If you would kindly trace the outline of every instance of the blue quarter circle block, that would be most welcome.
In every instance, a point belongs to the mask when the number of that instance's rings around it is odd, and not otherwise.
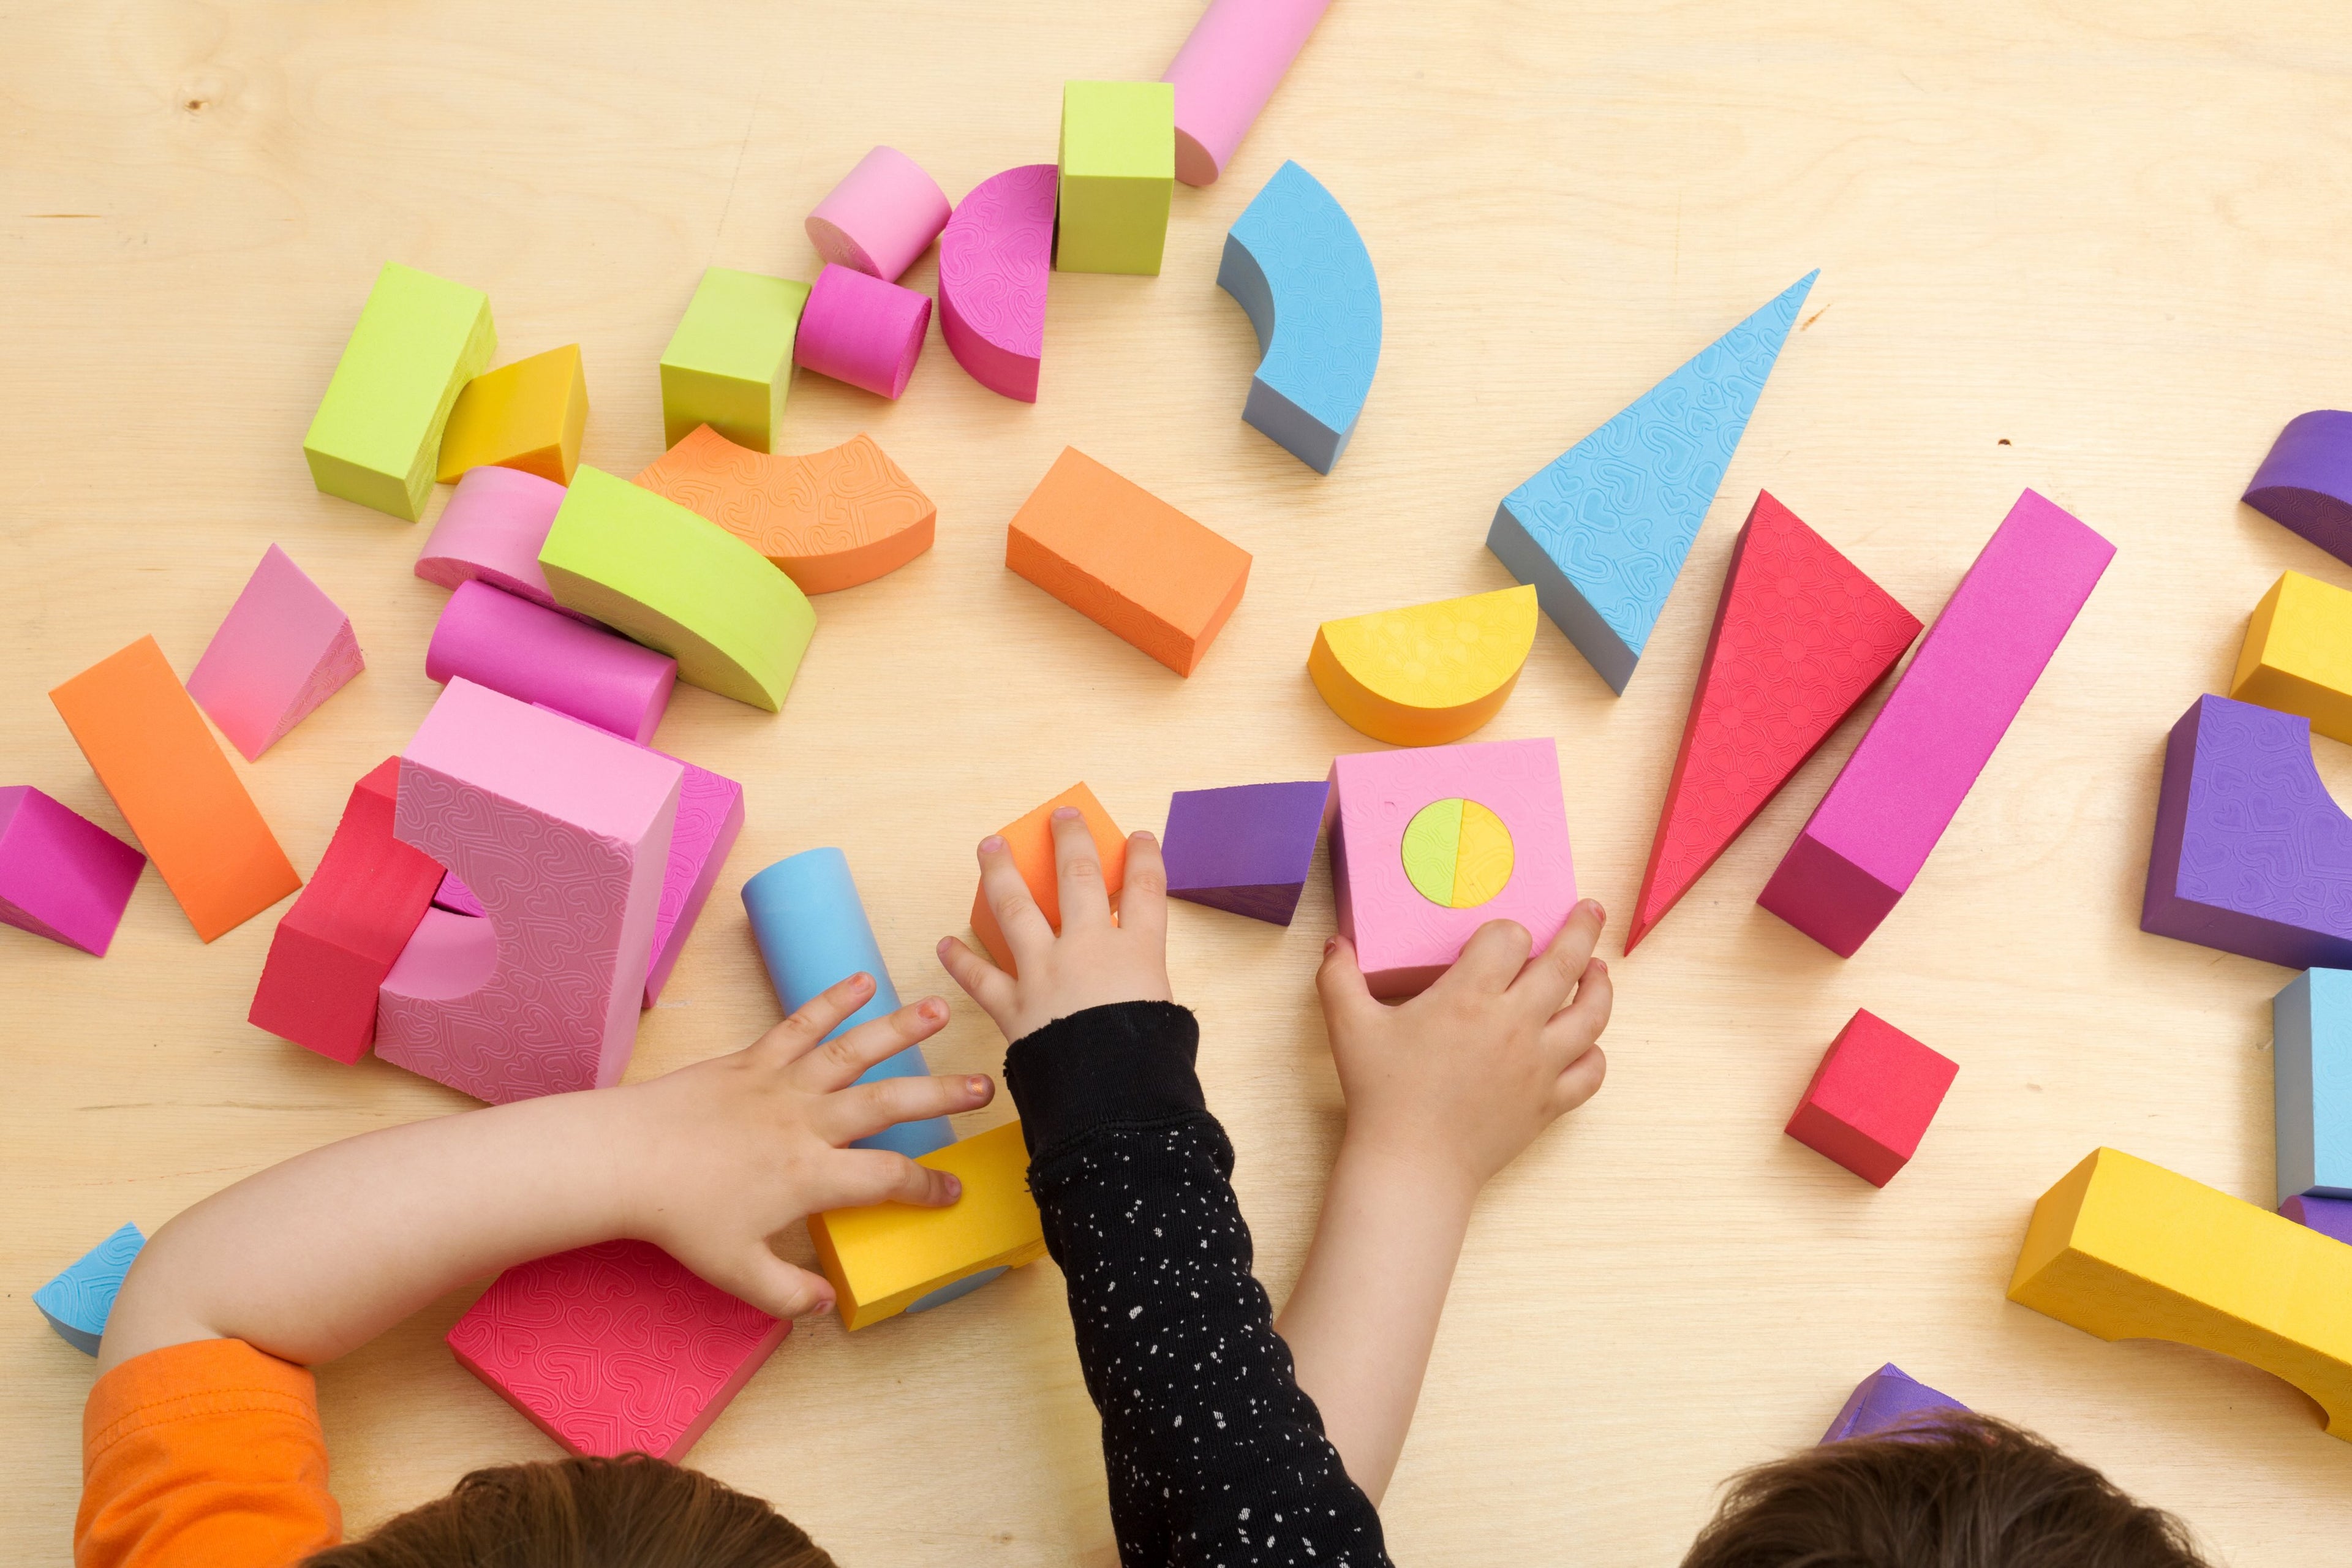
[[[2274,1147],[2279,1202],[2296,1196],[2352,1199],[2352,971],[2315,968],[2299,976],[2275,996],[2273,1003]]]
[[[1380,353],[1382,325],[1379,288],[1370,258],[1353,223],[1324,186],[1295,162],[1285,162],[1236,220],[1227,235],[1216,283],[1243,307],[1255,329],[1262,355],[1243,410],[1243,419],[1320,473],[1328,474],[1349,442],[1370,387]]]
[[[903,1310],[904,1315],[915,1315],[946,1304],[973,1292],[1008,1272],[1010,1266],[996,1266],[954,1281],[918,1299]]]
[[[54,1331],[75,1348],[94,1357],[97,1353],[118,1290],[146,1239],[134,1225],[126,1224],[34,1293],[34,1302]]]
[[[862,970],[875,977],[876,994],[825,1037],[829,1038],[897,1010],[900,1004],[842,850],[822,847],[772,864],[746,881],[740,892],[757,945],[782,1007],[788,1016],[831,985]],[[919,1158],[955,1141],[945,1117],[899,1123],[856,1142],[855,1147],[885,1149]],[[862,1073],[858,1082],[928,1075],[930,1069],[919,1046],[910,1046]]]
[[[1619,696],[1630,680],[1799,310],[1818,271],[1800,279],[1503,499],[1491,526],[1486,545],[1520,583],[1535,585],[1542,608]]]

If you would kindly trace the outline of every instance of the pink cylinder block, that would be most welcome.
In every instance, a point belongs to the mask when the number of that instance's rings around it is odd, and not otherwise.
[[[1328,6],[1329,0],[1213,0],[1161,79],[1175,87],[1175,176],[1194,186],[1210,184],[1219,177]]]
[[[891,147],[877,146],[815,207],[804,225],[813,246],[825,261],[894,283],[922,253],[948,221],[950,205],[938,184],[909,157]]]
[[[551,524],[567,492],[564,487],[533,474],[501,467],[483,466],[468,470],[459,480],[416,562],[415,576],[451,589],[475,579],[576,619],[586,619],[556,605],[538,558]]]
[[[1057,166],[1034,163],[1008,170],[979,184],[960,203],[940,239],[939,304],[942,339],[960,364],[980,383],[1001,395],[1032,403],[1036,400],[1057,194]]]
[[[427,650],[427,678],[443,683],[460,677],[520,701],[539,704],[640,744],[647,743],[663,716],[677,678],[676,660],[620,637],[578,623],[476,580],[460,584],[440,617]]]
[[[794,347],[794,361],[804,368],[892,399],[902,395],[922,348],[931,308],[929,297],[841,265],[828,264],[820,274],[803,310]]]

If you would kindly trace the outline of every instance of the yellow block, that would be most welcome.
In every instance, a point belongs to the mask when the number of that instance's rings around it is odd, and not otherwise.
[[[1507,827],[1493,810],[1475,801],[1465,801],[1450,908],[1473,908],[1485,903],[1499,894],[1509,880],[1514,864],[1513,843]]]
[[[474,467],[502,465],[568,486],[578,460],[589,407],[580,348],[573,343],[478,375],[464,386],[449,417],[439,450],[437,482],[454,483]]]
[[[2270,1372],[2302,1390],[2323,1406],[2329,1433],[2352,1441],[2352,1247],[2145,1161],[2101,1147],[2059,1182],[2037,1203],[2009,1290],[2009,1298],[2105,1339],[2151,1338],[2211,1350]]]
[[[1373,738],[1399,745],[1427,746],[1460,741],[1487,722],[1505,702],[1532,647],[1538,611],[1534,586],[1521,586],[1328,622],[1319,626],[1307,668],[1326,702],[1349,724]]]
[[[2352,593],[2289,570],[2270,590],[2252,615],[2229,694],[2233,699],[2306,717],[2317,732],[2352,743]]]
[[[821,1267],[836,1291],[838,1311],[845,1328],[853,1331],[891,1316],[947,1285],[990,1268],[1024,1267],[1045,1255],[1041,1219],[1026,1184],[1028,1156],[1017,1120],[920,1157],[919,1163],[958,1175],[964,1187],[957,1203],[940,1210],[898,1204],[832,1210],[809,1216],[808,1225]]]

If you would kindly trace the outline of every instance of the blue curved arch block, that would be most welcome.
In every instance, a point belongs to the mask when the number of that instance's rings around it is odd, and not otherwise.
[[[136,1226],[126,1224],[34,1293],[34,1302],[55,1331],[81,1352],[95,1356],[120,1287],[145,1241]]]
[[[1242,414],[1244,420],[1319,472],[1328,474],[1348,444],[1373,379],[1381,341],[1381,304],[1370,258],[1351,220],[1322,184],[1295,162],[1285,162],[1229,229],[1216,283],[1242,305],[1255,331],[1262,356]]]

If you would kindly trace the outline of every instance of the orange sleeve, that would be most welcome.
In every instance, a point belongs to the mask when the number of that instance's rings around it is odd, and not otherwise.
[[[84,1487],[74,1534],[76,1568],[280,1568],[341,1541],[341,1511],[328,1489],[328,1466],[312,1373],[234,1340],[211,1340],[166,1347],[127,1361],[99,1380],[87,1403],[84,1420]]]

